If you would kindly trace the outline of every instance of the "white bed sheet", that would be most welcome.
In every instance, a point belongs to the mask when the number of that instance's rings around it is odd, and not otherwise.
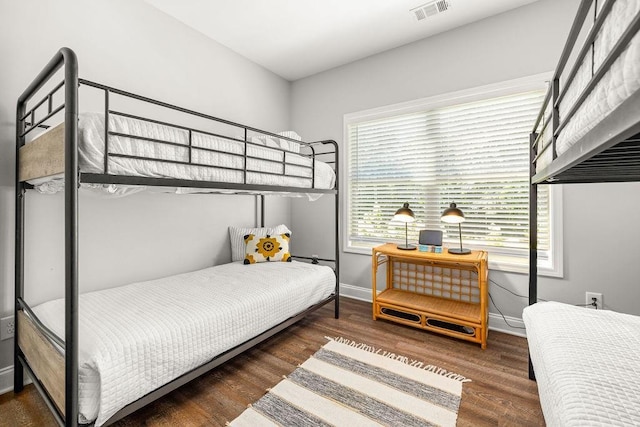
[[[271,262],[249,265],[236,262],[169,277],[79,295],[79,400],[81,423],[95,420],[98,427],[121,408],[177,377],[207,362],[217,355],[253,337],[329,296],[335,290],[335,276],[331,267],[295,262]],[[41,321],[60,336],[64,338],[64,299],[43,303],[33,309]]]
[[[180,164],[148,160],[110,157],[108,165],[109,174],[232,183],[243,183],[244,142],[193,132],[192,139],[192,162],[213,167]],[[109,131],[158,139],[182,145],[176,146],[120,136],[109,136],[109,153],[122,154],[158,159],[188,162],[189,151],[188,146],[189,140],[188,131],[172,127],[112,114],[109,118]],[[247,160],[247,169],[259,171],[247,173],[247,184],[311,188],[312,160],[304,156],[267,147],[247,144],[247,155],[259,158]],[[79,115],[79,164],[81,172],[94,173],[104,173],[104,115],[97,113],[84,113]],[[335,187],[335,173],[328,164],[316,160],[314,188],[331,189]],[[50,193],[62,190],[64,183],[61,176],[32,183],[41,191]],[[286,156],[285,175],[274,175],[263,173],[268,172],[279,174],[283,172],[282,156]],[[225,153],[204,151],[197,148],[205,148],[219,150]],[[235,168],[240,170],[224,169]]]
[[[555,302],[541,302],[525,308],[523,314],[532,362],[534,367],[542,408],[547,425],[564,427],[577,426],[640,426],[640,317],[606,310],[593,310]]]
[[[559,156],[575,144],[592,129],[640,88],[640,32],[632,38],[628,46],[614,62],[608,71],[587,97],[574,116],[560,133],[556,142],[556,149]],[[594,61],[594,69],[597,70],[631,21],[640,11],[640,3],[636,0],[617,0],[596,37],[593,49]],[[559,114],[561,122],[565,113],[569,110],[592,76],[591,63],[592,54],[589,52],[580,67],[575,79],[570,86],[565,97],[559,105]],[[551,162],[551,156],[546,153],[537,162],[536,168],[539,172]],[[550,132],[542,138],[547,142],[551,140]]]

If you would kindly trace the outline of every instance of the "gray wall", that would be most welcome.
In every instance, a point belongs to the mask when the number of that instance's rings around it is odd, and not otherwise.
[[[518,9],[340,67],[293,83],[292,106],[292,126],[309,138],[332,138],[342,143],[344,114],[551,71],[555,67],[578,5],[578,0],[542,0]],[[606,307],[640,315],[640,263],[636,261],[639,255],[640,228],[633,221],[640,210],[639,184],[565,185],[564,192],[564,279],[541,278],[539,282],[539,297],[577,304],[584,303],[585,291],[603,292]],[[326,200],[312,205],[302,201],[293,202],[293,227],[305,233],[304,243],[309,245],[306,251],[330,253],[332,242],[319,232],[330,224],[331,204]],[[346,284],[371,289],[370,256],[343,252],[341,281]],[[502,313],[519,319],[526,301],[491,285],[490,291]],[[528,295],[528,275],[491,271],[490,278],[518,294]],[[627,209],[628,216],[613,219],[607,214],[612,210]],[[309,217],[322,225],[303,229],[302,224]],[[498,314],[493,305],[489,311]]]
[[[198,33],[140,0],[26,0],[22,1],[0,0],[0,317],[13,312],[14,131],[15,103],[18,96],[60,47],[69,46],[78,54],[81,77],[242,123],[276,132],[289,129],[290,83]],[[141,194],[115,199],[83,193],[80,200],[80,270],[81,290],[86,291],[201,268],[230,260],[227,225],[254,225],[256,204],[252,196]],[[61,294],[63,287],[63,195],[47,196],[29,192],[27,206],[27,300],[33,304]],[[290,223],[290,203],[288,199],[273,197],[267,200],[267,221]],[[11,340],[0,342],[0,369],[12,364]]]
[[[542,0],[534,4],[290,84],[140,1],[23,0],[19,2],[0,0],[0,302],[0,317],[12,312],[13,290],[13,202],[15,98],[61,45],[72,47],[79,56],[81,76],[159,99],[273,131],[294,129],[308,139],[333,138],[341,143],[343,114],[550,71],[555,66],[578,0]],[[84,194],[81,200],[81,280],[84,291],[199,268],[229,259],[227,225],[253,224],[255,207],[252,198],[225,196],[142,194],[120,199]],[[611,209],[639,212],[638,184],[571,185],[564,190],[564,279],[540,279],[540,297],[576,303],[583,302],[585,290],[603,292],[609,308],[638,314],[640,263],[636,262],[640,228],[631,223],[606,218]],[[29,195],[28,274],[30,299],[38,302],[62,292],[62,196]],[[326,231],[332,229],[333,198],[325,197],[317,201],[268,199],[268,222],[287,222],[294,231],[296,252],[332,257],[333,242]],[[367,256],[342,253],[342,282],[370,289],[370,260]],[[504,314],[519,318],[524,301],[492,286],[491,291]],[[527,292],[527,276],[491,271],[491,278],[520,294]],[[0,342],[0,369],[11,364],[11,340]]]

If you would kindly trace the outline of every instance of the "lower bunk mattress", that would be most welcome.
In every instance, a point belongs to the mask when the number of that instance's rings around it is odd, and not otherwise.
[[[547,426],[640,426],[640,317],[606,310],[594,310],[553,302],[540,302],[525,308],[523,313],[532,364],[535,372],[543,412]]]
[[[79,296],[79,401],[80,423],[94,422],[98,427],[123,407],[187,372],[209,361],[216,356],[248,340],[330,296],[335,290],[336,278],[331,267],[295,262],[271,262],[248,265],[236,262],[160,279],[83,294]],[[59,336],[64,337],[64,299],[58,299],[36,306],[33,310],[40,320]]]

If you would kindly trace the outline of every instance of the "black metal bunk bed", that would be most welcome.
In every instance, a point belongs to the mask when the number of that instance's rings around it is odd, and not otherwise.
[[[633,39],[636,44],[640,30],[640,12],[628,17],[629,22],[600,63],[596,64],[593,58],[596,40],[616,4],[616,0],[608,0],[603,3],[592,0],[582,0],[580,5],[532,132],[530,136],[530,174],[531,178],[529,212],[530,229],[529,306],[537,303],[537,213],[538,185],[553,184],[622,182],[640,182],[640,92],[637,88],[609,112],[598,119],[597,123],[576,140],[574,144],[558,153],[557,141],[570,122],[579,113],[581,108],[590,108],[586,103],[614,66],[620,66],[625,50],[629,50]],[[583,62],[590,68],[590,77],[571,104],[561,113],[561,103],[566,98],[571,86],[581,69]],[[581,46],[576,44],[586,23],[592,24]],[[543,165],[538,164],[545,154],[551,156],[551,160]],[[535,379],[533,368],[530,359],[529,368],[529,378]],[[566,68],[572,57],[574,62],[571,68]],[[634,80],[639,81],[640,77],[637,73]],[[633,48],[637,53],[637,43]]]
[[[113,184],[129,186],[149,186],[194,188],[213,193],[218,192],[256,195],[260,198],[261,226],[264,226],[264,194],[272,192],[283,193],[312,193],[333,195],[335,199],[335,258],[327,259],[292,255],[292,257],[316,264],[320,261],[332,263],[336,278],[335,291],[327,298],[256,336],[220,354],[205,364],[182,375],[123,408],[108,420],[109,425],[274,335],[333,300],[335,318],[339,317],[339,248],[338,147],[336,141],[328,140],[306,143],[117,89],[79,78],[77,57],[71,49],[61,48],[19,98],[17,103],[16,126],[15,309],[16,328],[14,343],[14,392],[21,392],[24,382],[23,369],[27,371],[59,424],[70,426],[78,425],[78,361],[78,282],[78,190],[81,184]],[[109,129],[109,114],[128,115],[110,108],[110,98],[114,94],[146,103],[164,109],[235,127],[244,131],[244,137],[235,140],[244,145],[240,182],[219,182],[111,174],[108,168],[110,156],[108,146],[109,136],[119,136],[118,132]],[[40,322],[24,299],[24,267],[25,195],[27,190],[33,188],[21,175],[21,150],[25,145],[26,135],[37,128],[47,128],[47,121],[64,111],[63,155],[60,161],[64,172],[65,240],[65,335],[63,340]],[[302,144],[310,163],[310,184],[304,187],[248,183],[247,176],[252,172],[247,165],[251,158],[247,148],[252,145],[248,137],[249,131]],[[100,173],[86,173],[79,169],[78,149],[79,89],[82,85],[102,91],[104,98],[105,133],[104,170]],[[27,314],[39,336],[60,351],[64,367],[64,383],[58,392],[62,394],[63,406],[58,408],[49,390],[27,361],[21,345],[21,312]],[[330,164],[335,173],[334,185],[330,188],[319,188],[315,181],[315,167],[319,161]],[[192,132],[207,133],[199,130],[129,114],[133,119],[173,126],[189,133],[188,162],[168,161],[166,162],[192,164]],[[27,111],[27,103],[46,86],[62,67],[65,78]],[[155,143],[170,144],[165,141],[132,135],[119,135]],[[285,175],[288,153],[284,152],[281,172],[272,175]],[[62,103],[56,106],[54,99],[62,91],[64,95]],[[39,116],[44,108],[44,117]]]

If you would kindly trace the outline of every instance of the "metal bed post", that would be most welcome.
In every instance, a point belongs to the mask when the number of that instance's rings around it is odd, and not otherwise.
[[[534,144],[537,138],[536,132],[530,134],[530,180],[529,203],[529,293],[529,305],[537,303],[537,213],[537,209],[538,189],[537,185],[530,181],[535,174],[536,170],[534,161],[536,154]],[[534,380],[535,376],[530,356],[528,357],[528,365],[529,379]]]
[[[537,302],[537,206],[538,186],[530,181],[529,206],[529,287],[529,306]],[[535,156],[535,149],[530,148],[530,178],[535,175],[535,166],[533,159]],[[537,137],[536,132],[530,135],[530,146],[532,147]]]
[[[339,306],[340,284],[340,246],[339,221],[340,215],[339,192],[339,148],[336,141],[331,140],[326,142],[333,145],[334,149],[335,167],[335,189],[337,190],[334,196],[335,235],[335,268],[336,282],[335,293],[336,297],[334,303],[334,316],[337,320],[339,317]]]
[[[340,283],[339,265],[340,263],[340,246],[339,223],[339,196],[337,193],[334,195],[335,205],[335,266],[336,282],[335,293],[336,297],[335,301],[334,316],[337,320],[339,317],[339,305]],[[337,184],[337,171],[336,173],[336,186]]]
[[[19,98],[17,103],[16,144],[16,182],[15,277],[15,320],[16,324],[14,340],[14,391],[19,393],[23,388],[24,372],[22,362],[24,356],[19,346],[20,336],[19,311],[23,308],[24,286],[24,242],[25,194],[26,185],[20,180],[20,149],[25,143],[25,119],[26,104],[33,95],[46,84],[56,71],[64,65],[65,110],[65,288],[65,422],[66,426],[78,426],[78,273],[77,254],[78,242],[77,235],[78,229],[77,216],[78,208],[77,199],[79,176],[77,157],[78,93],[78,64],[76,54],[69,48],[61,48]],[[60,415],[55,409],[51,399],[47,395],[46,403],[53,411],[57,421],[63,423]],[[30,130],[38,126],[35,122],[34,111],[31,115]],[[49,96],[49,117],[61,110],[51,111],[51,99]],[[40,381],[34,377],[34,383],[40,391]],[[24,302],[27,312],[29,307]]]
[[[67,49],[63,54],[65,58],[65,224],[65,320],[65,425],[70,426],[77,426],[79,413],[78,366],[78,229],[78,189],[79,183],[78,150],[78,68],[77,59],[73,51]]]
[[[20,120],[24,116],[26,109],[26,99],[20,99],[17,104],[16,125],[16,158],[15,177],[16,181],[15,196],[15,265],[14,315],[14,392],[17,393],[23,390],[24,382],[24,370],[19,359],[21,352],[19,346],[18,313],[20,309],[20,300],[24,298],[24,211],[25,205],[24,201],[25,185],[20,179],[19,173],[20,155],[20,149],[25,143],[25,137],[22,135],[24,131],[24,121]]]

